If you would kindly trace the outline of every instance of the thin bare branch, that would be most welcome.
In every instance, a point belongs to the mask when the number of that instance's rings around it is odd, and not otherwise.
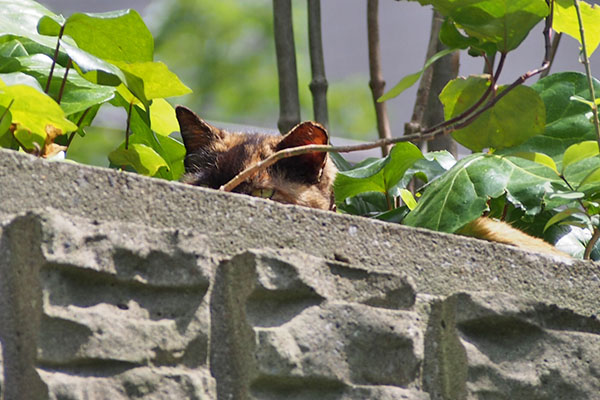
[[[273,0],[273,8],[275,45],[279,83],[280,114],[278,122],[278,127],[281,133],[286,133],[295,125],[300,122],[300,107],[298,89],[298,82],[295,49],[293,32],[291,0]]]
[[[325,73],[325,68],[322,43],[321,24],[321,7],[320,0],[308,0],[309,49],[311,65],[312,79],[309,86],[313,97],[313,108],[314,120],[319,123],[328,128],[328,117],[327,96],[328,84]]]
[[[378,133],[381,139],[391,138],[391,132],[387,115],[386,103],[377,101],[384,93],[385,82],[383,78],[381,67],[381,60],[379,34],[378,7],[378,0],[368,0],[367,5],[367,18],[368,40],[370,78],[369,85],[371,89],[376,113]],[[386,145],[380,148],[383,156],[388,155],[389,149]]]

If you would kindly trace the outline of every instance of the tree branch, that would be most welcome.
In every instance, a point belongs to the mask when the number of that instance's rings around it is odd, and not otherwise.
[[[378,132],[380,139],[391,138],[391,132],[387,115],[386,103],[377,101],[384,93],[385,82],[381,70],[381,60],[379,34],[378,9],[378,0],[368,0],[367,5],[368,50],[369,52],[369,64],[370,78],[369,85],[371,89],[376,113]],[[383,157],[387,155],[389,151],[388,146],[382,146],[381,149]]]

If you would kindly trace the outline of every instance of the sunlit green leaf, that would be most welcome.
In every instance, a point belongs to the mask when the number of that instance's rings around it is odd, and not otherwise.
[[[539,163],[548,167],[555,171],[558,175],[558,171],[555,162],[550,157],[546,155],[541,153],[529,152],[518,152],[510,155],[522,158]]]
[[[135,10],[122,10],[105,13],[74,13],[66,20],[64,34],[74,39],[79,48],[99,58],[110,61],[119,61],[128,63],[153,61],[154,42],[153,37],[140,16]]]
[[[116,63],[126,76],[128,88],[142,101],[158,98],[163,98],[187,94],[192,91],[183,84],[175,74],[169,70],[167,66],[161,62],[141,62],[128,64],[120,63]]]
[[[91,82],[102,85],[117,86],[122,82],[126,82],[125,76],[118,67],[83,50],[69,44],[61,39],[61,48],[67,53],[74,63],[76,68],[82,76]]]
[[[565,33],[574,38],[581,43],[579,22],[574,4],[572,0],[555,0],[554,5],[553,28],[558,32]],[[579,1],[579,6],[582,18],[585,34],[587,55],[590,56],[595,50],[600,42],[600,8],[596,5],[593,6],[584,1]]]
[[[402,200],[410,210],[413,210],[417,205],[417,203],[414,197],[410,191],[406,189],[400,189],[399,193]]]
[[[151,148],[143,144],[135,143],[131,143],[127,149],[120,147],[109,154],[109,159],[113,164],[121,166],[132,166],[138,173],[149,176],[154,176],[160,167],[168,167],[166,161]]]
[[[568,147],[564,154],[562,165],[563,170],[570,165],[587,158],[595,156],[599,154],[599,149],[597,141],[586,141],[574,144]]]
[[[175,114],[174,108],[165,100],[161,98],[156,98],[152,103],[150,107],[151,127],[153,131],[159,135],[167,136],[174,132],[178,132],[180,128]]]
[[[19,128],[25,129],[41,135],[45,137],[47,125],[51,125],[60,130],[64,133],[76,130],[78,127],[66,118],[64,112],[61,108],[54,100],[30,86],[24,85],[14,85],[5,87],[0,89],[0,105],[7,107],[11,100],[15,100],[10,109],[13,121],[12,122],[18,124]]]

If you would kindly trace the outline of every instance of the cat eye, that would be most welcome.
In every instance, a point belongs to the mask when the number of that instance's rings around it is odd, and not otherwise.
[[[269,199],[273,196],[274,192],[274,190],[270,188],[258,188],[260,189],[256,189],[251,192],[251,195],[255,197],[259,197]]]

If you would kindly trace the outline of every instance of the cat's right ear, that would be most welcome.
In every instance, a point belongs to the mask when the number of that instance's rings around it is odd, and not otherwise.
[[[218,129],[210,125],[189,109],[183,106],[176,106],[176,116],[179,123],[181,135],[188,155],[207,148],[215,141],[221,138]]]

